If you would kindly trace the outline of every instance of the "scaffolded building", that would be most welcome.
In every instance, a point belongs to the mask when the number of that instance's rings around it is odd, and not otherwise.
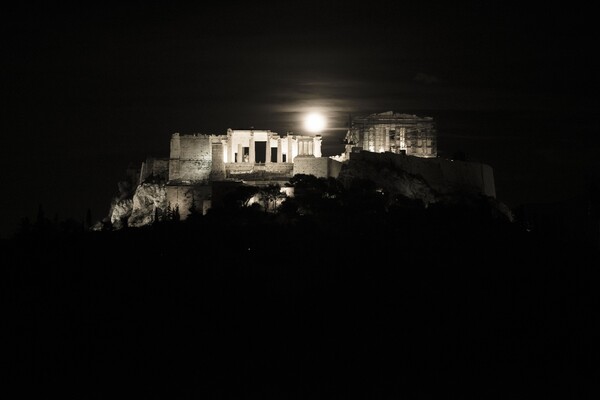
[[[352,152],[366,151],[379,153],[388,152],[427,158],[437,157],[436,128],[432,117],[420,117],[415,115],[396,113],[392,111],[382,112],[378,113],[351,118],[350,126],[345,139],[346,147],[345,154],[348,159]]]

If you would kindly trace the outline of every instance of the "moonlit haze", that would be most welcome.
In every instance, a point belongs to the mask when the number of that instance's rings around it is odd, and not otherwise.
[[[326,124],[325,117],[318,113],[309,113],[305,118],[304,122],[304,126],[306,130],[312,133],[319,133],[325,128]]]

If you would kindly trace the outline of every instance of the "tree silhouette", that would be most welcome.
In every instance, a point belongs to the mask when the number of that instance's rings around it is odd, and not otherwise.
[[[277,209],[278,203],[286,197],[285,193],[281,193],[281,186],[278,184],[269,184],[268,186],[260,188],[258,193],[262,201],[264,210],[266,212],[273,212]]]
[[[164,221],[171,221],[173,218],[173,209],[170,202],[169,202],[163,214],[163,218],[161,219]]]
[[[192,200],[189,208],[188,209],[188,215],[186,221],[189,223],[194,223],[200,220],[202,214],[198,211],[197,206],[195,199],[195,197],[192,193]]]
[[[35,226],[37,230],[43,230],[45,226],[47,221],[46,220],[45,215],[42,204],[39,204],[37,213],[36,218]]]
[[[230,210],[238,210],[249,206],[252,199],[259,191],[258,187],[254,186],[242,185],[244,186],[239,186],[229,192],[223,196],[222,204],[219,206],[225,209]]]
[[[86,213],[84,229],[88,230],[92,225],[92,218],[91,209],[89,208],[87,208]]]

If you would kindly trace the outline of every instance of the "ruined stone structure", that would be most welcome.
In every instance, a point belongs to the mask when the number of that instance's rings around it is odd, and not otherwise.
[[[165,184],[167,208],[178,209],[182,219],[187,216],[191,206],[203,214],[210,207],[213,183],[224,181],[237,182],[257,186],[265,186],[271,184],[285,185],[295,174],[310,174],[320,177],[337,176],[342,163],[321,155],[321,136],[296,135],[291,133],[283,136],[269,130],[237,130],[229,129],[225,135],[211,135],[203,134],[181,135],[175,132],[171,137],[169,159],[148,158],[142,165],[138,184],[162,182]]]
[[[225,135],[172,133],[169,158],[147,158],[138,171],[138,179],[130,182],[130,187],[136,187],[135,193],[127,195],[125,190],[113,203],[109,215],[112,226],[144,226],[176,209],[180,219],[186,219],[192,210],[204,214],[229,192],[241,184],[262,187],[275,184],[284,187],[295,174],[313,175],[319,178],[365,178],[392,189],[409,198],[419,199],[426,203],[441,201],[453,193],[469,193],[495,198],[495,188],[492,168],[484,164],[467,162],[456,162],[437,158],[436,133],[432,118],[390,112],[354,118],[347,133],[345,152],[339,156],[321,157],[321,136],[297,135],[290,133],[283,135],[267,130],[238,130],[228,129]]]
[[[173,134],[171,140],[169,163],[169,174],[168,181],[173,182],[192,182],[221,180],[228,179],[242,179],[256,182],[286,180],[291,178],[295,161],[301,158],[312,160],[321,157],[321,136],[290,135],[282,136],[269,130],[235,130],[229,129],[226,135],[185,135]],[[317,175],[327,176],[327,170],[317,171]]]
[[[389,112],[378,113],[352,118],[350,122],[350,127],[346,136],[346,159],[353,152],[366,151],[379,153],[388,152],[427,158],[433,158],[437,156],[436,130],[432,117],[421,117],[414,115]]]

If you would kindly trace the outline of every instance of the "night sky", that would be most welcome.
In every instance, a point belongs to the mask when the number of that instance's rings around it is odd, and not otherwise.
[[[197,2],[193,5],[142,1],[125,4],[106,2],[71,4],[44,2],[4,6],[2,13],[2,131],[0,236],[12,233],[23,216],[34,219],[40,203],[48,217],[84,219],[88,207],[95,221],[104,217],[129,164],[138,165],[148,156],[167,157],[171,133],[223,134],[228,129],[268,129],[283,134],[288,131],[302,133],[301,117],[310,110],[322,111],[330,120],[323,134],[324,156],[340,154],[349,115],[389,111],[413,113],[437,119],[439,155],[449,157],[460,151],[470,160],[488,163],[494,170],[498,198],[512,208],[524,203],[563,201],[584,192],[589,175],[600,172],[597,110],[598,62],[595,56],[596,20],[590,8],[573,2],[526,5],[515,2],[448,2],[443,7],[427,1],[353,2]]]

